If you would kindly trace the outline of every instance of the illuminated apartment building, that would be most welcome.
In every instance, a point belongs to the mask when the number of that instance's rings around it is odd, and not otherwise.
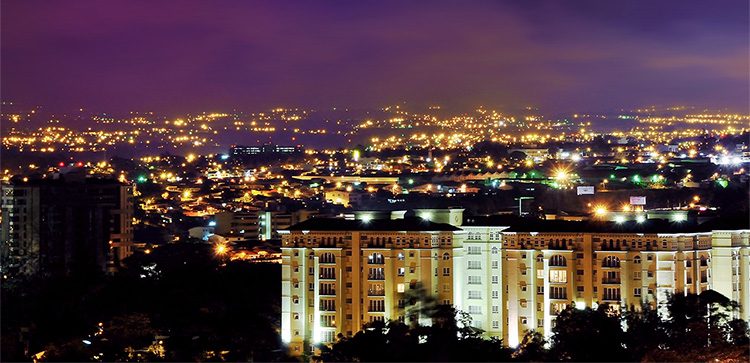
[[[464,223],[460,209],[441,210],[415,210],[419,218],[391,219],[372,219],[372,214],[353,220],[314,218],[282,231],[282,336],[293,354],[301,354],[305,343],[334,342],[339,333],[349,337],[371,320],[404,320],[404,293],[421,285],[440,302],[453,305],[471,315],[473,325],[485,331],[486,335],[499,337],[512,346],[517,345],[528,329],[550,335],[558,311],[573,302],[578,308],[607,302],[614,308],[640,304],[641,300],[653,303],[665,299],[667,293],[700,292],[713,289],[741,304],[740,317],[750,321],[750,230],[687,225],[658,220],[641,223],[600,223],[549,221],[510,223],[470,217]],[[402,212],[392,214],[392,218],[403,216]]]

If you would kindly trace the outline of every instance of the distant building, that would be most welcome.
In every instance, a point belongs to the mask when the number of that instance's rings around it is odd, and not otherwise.
[[[88,177],[80,173],[56,174],[49,178],[29,179],[15,178],[1,188],[2,203],[1,256],[3,274],[12,276],[17,274],[30,275],[39,273],[60,276],[115,271],[121,264],[122,260],[132,254],[133,232],[132,224],[133,212],[132,187],[111,179]]]
[[[265,241],[279,238],[278,230],[284,230],[295,224],[302,222],[318,214],[318,211],[308,210],[303,209],[293,212],[265,211],[260,211],[258,214],[259,232],[259,239]]]
[[[301,154],[304,150],[299,146],[266,145],[262,145],[260,146],[233,146],[230,151],[231,154],[235,156],[264,155],[286,155]]]
[[[388,219],[387,213],[369,213],[366,218],[355,220],[316,218],[294,225],[282,232],[282,311],[281,336],[292,354],[300,354],[312,344],[335,342],[337,335],[352,336],[367,322],[410,319],[405,313],[406,293],[412,290],[433,295],[440,303],[452,305],[470,315],[474,327],[483,330],[485,335],[500,338],[511,346],[518,345],[528,329],[550,337],[557,313],[571,303],[580,308],[606,303],[615,311],[645,301],[655,306],[672,293],[699,293],[712,289],[741,304],[738,318],[750,321],[750,230],[747,226],[695,225],[678,224],[660,219],[637,223],[541,221],[519,220],[509,223],[471,218],[459,225],[461,209],[435,210],[422,209],[414,211],[419,218]]]
[[[260,229],[259,222],[259,210],[239,210],[237,211],[227,211],[216,213],[214,217],[216,224],[215,233],[225,237],[232,238],[236,237],[242,240],[249,240],[258,241]]]

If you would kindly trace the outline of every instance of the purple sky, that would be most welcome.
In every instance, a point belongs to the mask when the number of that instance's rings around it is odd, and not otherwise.
[[[69,111],[83,106],[95,112],[141,110],[177,113],[231,109],[254,110],[282,105],[375,107],[403,100],[417,105],[438,104],[456,107],[483,105],[514,108],[529,105],[557,111],[619,109],[633,106],[687,104],[747,112],[749,67],[748,0],[685,1],[471,1],[430,2],[414,1],[159,1],[68,1],[2,0],[1,98],[31,105],[40,103],[53,111]]]

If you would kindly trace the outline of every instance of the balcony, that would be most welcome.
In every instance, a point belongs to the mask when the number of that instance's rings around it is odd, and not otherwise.
[[[385,290],[374,290],[370,289],[369,291],[368,289],[368,296],[385,296]]]
[[[602,279],[602,284],[619,284],[621,283],[621,279],[619,277],[615,278],[609,278],[605,277],[603,278]]]
[[[336,296],[336,291],[334,290],[321,290],[319,293],[319,295],[324,296]]]
[[[603,296],[602,300],[605,301],[619,301],[621,300],[621,296],[618,294],[614,294],[616,295],[607,295]]]
[[[385,274],[368,274],[368,280],[385,280]]]

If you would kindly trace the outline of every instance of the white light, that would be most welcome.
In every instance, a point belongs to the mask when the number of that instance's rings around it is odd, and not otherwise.
[[[362,216],[361,219],[363,223],[367,224],[374,218],[371,215],[367,214]]]
[[[679,214],[677,213],[672,216],[672,220],[675,222],[682,222],[686,220],[686,216],[683,214]]]
[[[430,221],[433,217],[432,213],[428,212],[423,212],[425,213],[421,213],[420,216],[421,218],[427,221]]]
[[[615,215],[614,221],[619,224],[624,223],[625,221],[625,217],[621,215],[617,215],[616,217]]]
[[[210,221],[208,224],[209,227],[213,227],[216,226],[216,221]]]
[[[580,310],[584,310],[586,307],[586,306],[585,302],[581,301],[576,301],[575,304],[576,309]]]
[[[645,222],[646,219],[645,218],[643,215],[639,215],[637,216],[636,217],[636,221],[637,223],[641,223]]]

